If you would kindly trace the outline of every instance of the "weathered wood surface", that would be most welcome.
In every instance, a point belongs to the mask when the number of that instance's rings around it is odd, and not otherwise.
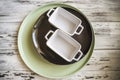
[[[120,62],[119,64],[120,58],[120,0],[57,0],[57,2],[62,2],[73,6],[77,8],[83,12],[87,17],[90,21],[92,25],[95,32],[95,48],[93,54],[91,58],[85,66],[78,72],[72,76],[66,78],[58,79],[54,79],[57,80],[120,80]],[[53,2],[56,0],[0,0],[0,80],[54,80],[52,79],[45,78],[39,75],[38,75],[30,70],[26,66],[23,62],[19,54],[17,47],[17,34],[21,23],[25,16],[31,11],[35,8],[47,3]]]
[[[94,53],[91,58],[83,69],[84,71],[91,70],[91,71],[94,70],[92,71],[100,70],[107,71],[105,70],[114,71],[118,71],[116,70],[120,71],[120,66],[119,62],[120,58],[120,50],[94,50],[93,54]],[[5,50],[3,54],[2,52],[0,55],[1,59],[0,57],[0,65],[1,63],[0,67],[0,71],[9,70],[30,70],[24,65],[22,64],[24,64],[20,57],[18,52],[16,51],[13,52],[13,51],[8,52],[7,50],[5,53]]]
[[[72,76],[66,78],[56,79],[48,79],[41,76],[39,76],[31,71],[0,71],[2,74],[0,74],[0,76],[2,76],[0,80],[119,80],[120,78],[119,74],[120,76],[120,71],[115,71],[117,72],[113,71],[82,71],[79,73]]]
[[[65,2],[64,3],[74,6],[79,9],[88,17],[90,21],[103,21],[101,22],[108,21],[106,22],[111,21],[109,22],[116,21],[120,21],[120,16],[119,18],[120,12],[120,1],[118,0],[104,0],[106,1],[101,0],[97,1],[98,0],[67,0],[65,1],[59,0],[56,1],[63,2],[63,1]],[[0,6],[0,10],[3,10],[0,13],[1,19],[0,17],[0,22],[21,22],[26,15],[32,10],[38,6],[48,3],[52,1],[55,1],[53,0],[34,0],[36,1],[32,0],[18,0],[20,1],[12,0],[1,0]]]

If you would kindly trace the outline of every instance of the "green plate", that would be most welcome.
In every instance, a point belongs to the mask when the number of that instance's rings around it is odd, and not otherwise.
[[[49,62],[42,57],[40,56],[39,55],[34,47],[32,40],[32,30],[33,26],[38,18],[39,18],[39,16],[48,10],[55,7],[59,7],[58,6],[71,8],[78,11],[82,14],[80,11],[73,7],[65,4],[59,3],[60,4],[56,3],[52,3],[54,4],[49,4],[42,6],[41,6],[33,11],[25,18],[20,27],[18,35],[18,47],[21,57],[26,65],[33,71],[36,73],[45,77],[52,78],[59,78],[67,76],[72,74],[80,70],[85,64],[89,59],[93,51],[94,45],[94,32],[92,33],[93,37],[92,35],[92,41],[91,46],[88,52],[84,58],[83,58],[79,61],[75,63],[68,65],[57,65]]]

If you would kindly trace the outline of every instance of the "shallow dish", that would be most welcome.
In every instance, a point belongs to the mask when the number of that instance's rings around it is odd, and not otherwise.
[[[73,60],[77,61],[81,58],[83,54],[81,50],[80,51],[81,47],[81,44],[80,44],[73,38],[67,34],[63,31],[59,29],[58,28],[55,32],[51,30],[47,33],[45,37],[47,41],[47,43],[46,43],[48,47],[52,49],[54,52],[67,61],[70,62]],[[52,36],[49,36],[50,35]],[[77,56],[78,55],[80,56]]]
[[[78,17],[73,14],[69,12],[65,9],[60,7],[57,7],[55,10],[54,8],[49,10],[47,14],[47,16],[50,18],[48,19],[51,24],[58,28],[62,30],[68,34],[70,35],[74,35],[75,34],[80,35],[80,34],[83,30],[84,28],[81,24],[82,22]],[[81,29],[78,31],[76,30]]]

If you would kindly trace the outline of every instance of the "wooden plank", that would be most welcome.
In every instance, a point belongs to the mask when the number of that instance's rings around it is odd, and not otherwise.
[[[85,66],[85,67],[81,69],[84,71],[88,71],[86,70],[91,71],[97,70],[108,71],[106,70],[111,71],[120,71],[120,63],[119,65],[120,57],[120,50],[94,50],[93,54],[92,56],[88,62]],[[5,50],[4,53],[1,54],[0,52],[0,71],[5,70],[5,71],[8,70],[29,70],[25,65],[22,60],[17,51],[15,52],[14,50],[13,52],[8,54],[8,52],[5,53]],[[15,68],[16,67],[18,68]]]
[[[0,80],[47,80],[45,78],[41,77],[38,75],[30,71],[0,71]]]
[[[111,49],[109,50],[114,49],[120,49],[120,44],[117,43],[120,43],[120,23],[118,22],[117,24],[113,22],[97,22],[93,23],[92,21],[92,25],[95,33],[95,49]]]
[[[89,20],[94,22],[99,21],[103,21],[101,22],[108,21],[106,22],[111,21],[120,21],[120,7],[119,3],[120,4],[119,0],[114,1],[114,2],[111,0],[112,1],[107,0],[103,1],[98,1],[92,0],[94,1],[90,0],[92,1],[85,0],[83,3],[83,1],[79,1],[78,0],[74,1],[59,1],[59,3],[62,2],[73,6],[77,8],[81,11],[87,16]],[[44,4],[51,2],[51,1],[48,0],[44,1],[32,1],[34,0],[30,1],[6,1],[2,0],[0,4],[0,11],[1,9],[0,16],[0,22],[21,22],[28,13],[37,7]]]
[[[109,50],[114,49],[120,49],[120,44],[117,43],[120,43],[120,23],[118,22],[92,22],[92,24],[95,34],[95,49],[111,49]],[[0,44],[0,49],[16,49],[17,47],[17,35],[20,25],[20,23],[1,23],[0,26],[0,42],[1,46]]]
[[[36,74],[36,73],[29,71],[0,71],[0,80],[17,80],[15,79],[20,80],[119,80],[120,78],[119,74],[120,76],[120,71],[80,71],[77,73],[71,76],[63,78],[57,79],[52,79],[46,78]]]
[[[104,70],[106,71],[109,70],[107,71],[112,70],[117,70],[115,71],[120,70],[120,66],[119,62],[120,58],[119,59],[120,55],[120,50],[94,50],[93,54],[91,58],[84,68],[82,69],[85,70],[102,70],[103,71]]]
[[[2,71],[6,70],[4,71],[9,70],[7,71],[12,70],[29,70],[30,71],[26,66],[19,55],[13,55],[15,54],[11,55],[6,54],[8,55],[6,55],[0,54],[0,71]]]

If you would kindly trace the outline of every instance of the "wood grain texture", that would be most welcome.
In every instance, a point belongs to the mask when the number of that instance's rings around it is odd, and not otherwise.
[[[69,1],[70,0],[62,1],[60,0],[56,2],[58,2],[65,3],[73,6],[77,8],[81,11],[88,17],[90,21],[96,21],[94,22],[98,21],[99,23],[99,21],[103,22],[105,21],[109,22],[114,21],[120,21],[120,4],[119,0],[117,0],[113,2],[112,0],[108,1],[109,0],[105,1],[107,0],[103,1],[102,0],[98,1],[94,0],[87,1],[89,0],[81,1],[77,0]],[[55,2],[52,0],[35,0],[37,1],[29,0],[22,0],[16,1],[12,0],[14,1],[5,0],[7,1],[1,0],[0,7],[1,12],[0,13],[1,19],[0,17],[0,22],[21,22],[26,15],[33,9],[42,5],[50,2],[51,1]],[[11,3],[9,4],[6,3]]]
[[[82,11],[90,21],[93,27],[95,34],[95,48],[92,56],[86,65],[79,71],[75,74],[71,76],[65,78],[57,79],[51,79],[45,78],[33,72],[25,65],[20,56],[18,51],[17,44],[17,36],[20,25],[24,18],[34,9],[38,7],[47,3],[56,2],[55,0],[0,0],[0,80],[120,80],[120,62],[119,64],[120,58],[120,0],[57,0],[57,2],[61,3],[65,3],[75,7]]]
[[[120,75],[119,77],[120,74],[120,71],[82,71],[71,76],[59,79],[51,79],[45,78],[30,71],[0,71],[0,78],[1,76],[0,80],[17,80],[15,79],[20,80],[119,80],[120,79]]]
[[[93,54],[91,58],[86,65],[82,70],[87,71],[87,70],[89,71],[100,70],[107,71],[105,70],[114,71],[118,71],[116,70],[120,71],[120,64],[116,64],[119,63],[120,57],[120,50],[94,50]],[[9,70],[28,70],[28,69],[25,65],[21,59],[19,54],[18,51],[14,52],[16,51],[12,51],[8,54],[7,50],[5,53],[5,50],[3,54],[0,54],[0,71]]]

